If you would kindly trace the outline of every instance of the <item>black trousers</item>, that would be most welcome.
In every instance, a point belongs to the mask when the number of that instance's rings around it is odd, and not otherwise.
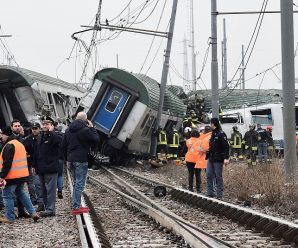
[[[188,174],[189,172],[188,176],[189,190],[192,191],[193,191],[193,185],[194,187],[193,180],[195,175],[196,183],[196,188],[197,192],[201,192],[201,169],[196,169],[195,167],[195,163],[189,162],[187,162]]]

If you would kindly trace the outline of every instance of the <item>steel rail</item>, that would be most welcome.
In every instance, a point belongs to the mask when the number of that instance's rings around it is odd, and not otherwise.
[[[133,199],[139,202],[140,206],[144,205],[151,209],[155,211],[155,215],[150,215],[150,213],[145,213],[148,214],[159,222],[160,219],[164,220],[162,225],[168,227],[169,229],[176,230],[175,232],[179,235],[183,236],[184,240],[192,247],[202,247],[203,244],[205,248],[206,247],[233,247],[233,246],[219,239],[214,237],[200,229],[196,226],[188,222],[179,216],[165,208],[160,206],[156,203],[150,199],[134,188],[112,172],[107,169],[105,169],[113,178],[116,184],[120,185],[122,187],[137,199]],[[100,183],[96,178],[89,176],[89,179],[94,182]],[[121,196],[127,195],[120,191],[118,189],[116,193],[121,192]],[[155,218],[159,214],[159,221]]]
[[[121,168],[113,167],[113,169],[118,170],[122,172],[130,175],[142,181],[146,182],[150,184],[161,185],[171,189],[171,193],[172,197],[188,202],[189,204],[193,204],[199,207],[207,210],[224,216],[236,222],[253,227],[266,233],[271,234],[278,238],[282,238],[288,242],[295,242],[298,246],[298,224],[282,219],[258,212],[254,210],[249,209],[220,200],[208,197],[204,195],[192,192],[158,181],[153,180],[137,174],[133,173]]]
[[[91,219],[90,215],[87,213],[83,213],[83,214],[74,216],[76,217],[81,243],[83,248],[100,248],[102,247],[100,243]],[[73,185],[71,177],[69,172],[67,169],[67,174],[71,195],[73,194]],[[81,205],[86,208],[86,204],[84,199],[82,196],[81,201]]]

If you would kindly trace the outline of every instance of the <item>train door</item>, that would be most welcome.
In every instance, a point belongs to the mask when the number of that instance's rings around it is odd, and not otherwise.
[[[115,87],[111,87],[108,91],[103,100],[102,103],[97,111],[93,120],[96,126],[104,132],[109,134],[112,130],[128,100],[130,96],[128,93]]]

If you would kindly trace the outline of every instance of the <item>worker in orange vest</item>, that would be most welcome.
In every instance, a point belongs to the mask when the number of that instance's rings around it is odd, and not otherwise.
[[[27,193],[24,190],[24,182],[28,181],[29,174],[27,160],[26,151],[24,145],[18,141],[16,136],[13,134],[10,126],[9,126],[2,129],[2,138],[4,145],[0,155],[0,184],[4,187],[2,193],[3,199],[5,203],[5,217],[0,217],[0,222],[7,223],[13,222],[15,220],[14,207],[14,195],[16,195],[17,199],[21,201],[21,202],[35,222],[39,219],[39,217],[36,212]]]
[[[200,193],[201,193],[201,173],[202,169],[206,169],[207,167],[206,153],[209,149],[209,142],[212,132],[212,131],[211,127],[207,125],[204,129],[204,132],[200,135],[198,144],[197,145],[194,149],[198,151],[198,156],[197,161],[195,165],[195,169],[198,173],[199,180],[198,178],[199,187],[197,184],[197,192]]]
[[[196,169],[195,170],[195,165],[198,159],[198,151],[195,149],[198,145],[200,133],[197,129],[192,129],[190,136],[190,138],[186,140],[186,144],[187,150],[185,157],[186,164],[188,169],[188,176],[189,190],[193,192],[193,180],[195,174],[197,191],[201,189],[199,188],[200,184],[200,170]]]

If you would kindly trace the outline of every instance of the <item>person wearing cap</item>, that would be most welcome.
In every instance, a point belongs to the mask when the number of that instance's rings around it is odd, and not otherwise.
[[[41,131],[41,127],[39,123],[38,122],[34,122],[31,126],[31,134],[24,139],[23,144],[25,147],[27,154],[27,158],[29,170],[29,174],[28,189],[30,196],[31,202],[32,200],[33,205],[38,205],[36,211],[39,212],[43,210],[44,210],[43,200],[40,183],[39,176],[35,174],[33,174],[33,170],[32,168],[34,161],[34,153],[38,137],[39,136]]]
[[[99,143],[100,139],[98,134],[96,130],[93,126],[92,122],[87,119],[87,114],[84,112],[80,112],[76,115],[76,119],[70,124],[68,129],[65,132],[62,143],[61,148],[63,152],[64,158],[69,167],[73,177],[74,181],[74,188],[72,198],[72,207],[71,214],[76,215],[84,213],[89,212],[89,209],[81,206],[81,196],[84,189],[87,176],[88,168],[88,154],[92,146],[94,146]]]
[[[36,143],[36,147],[34,153],[34,160],[33,167],[35,171],[39,176],[45,210],[39,214],[43,217],[48,217],[55,216],[56,212],[56,200],[57,182],[59,167],[59,157],[60,147],[62,139],[59,135],[54,132],[54,122],[52,118],[47,116],[41,118],[42,124],[42,132],[39,136]]]
[[[227,165],[229,162],[229,146],[226,134],[222,130],[218,118],[211,118],[210,125],[212,129],[212,134],[209,143],[209,150],[207,154],[208,159],[207,166],[207,174],[206,172],[207,180],[207,195],[210,197],[217,197],[218,199],[222,199],[224,190],[223,178],[222,174],[223,170],[223,165]],[[216,181],[216,193],[215,191],[214,178]]]
[[[7,182],[3,189],[3,193],[2,193],[5,204],[5,217],[0,217],[0,222],[7,223],[13,222],[16,217],[14,213],[14,194],[19,199],[30,215],[36,222],[39,218],[32,204],[28,195],[24,190],[24,184],[28,179],[29,174],[27,160],[26,152],[25,148],[22,143],[18,141],[12,132],[11,127],[8,126],[2,129],[2,137],[4,144],[0,157],[0,183]]]

